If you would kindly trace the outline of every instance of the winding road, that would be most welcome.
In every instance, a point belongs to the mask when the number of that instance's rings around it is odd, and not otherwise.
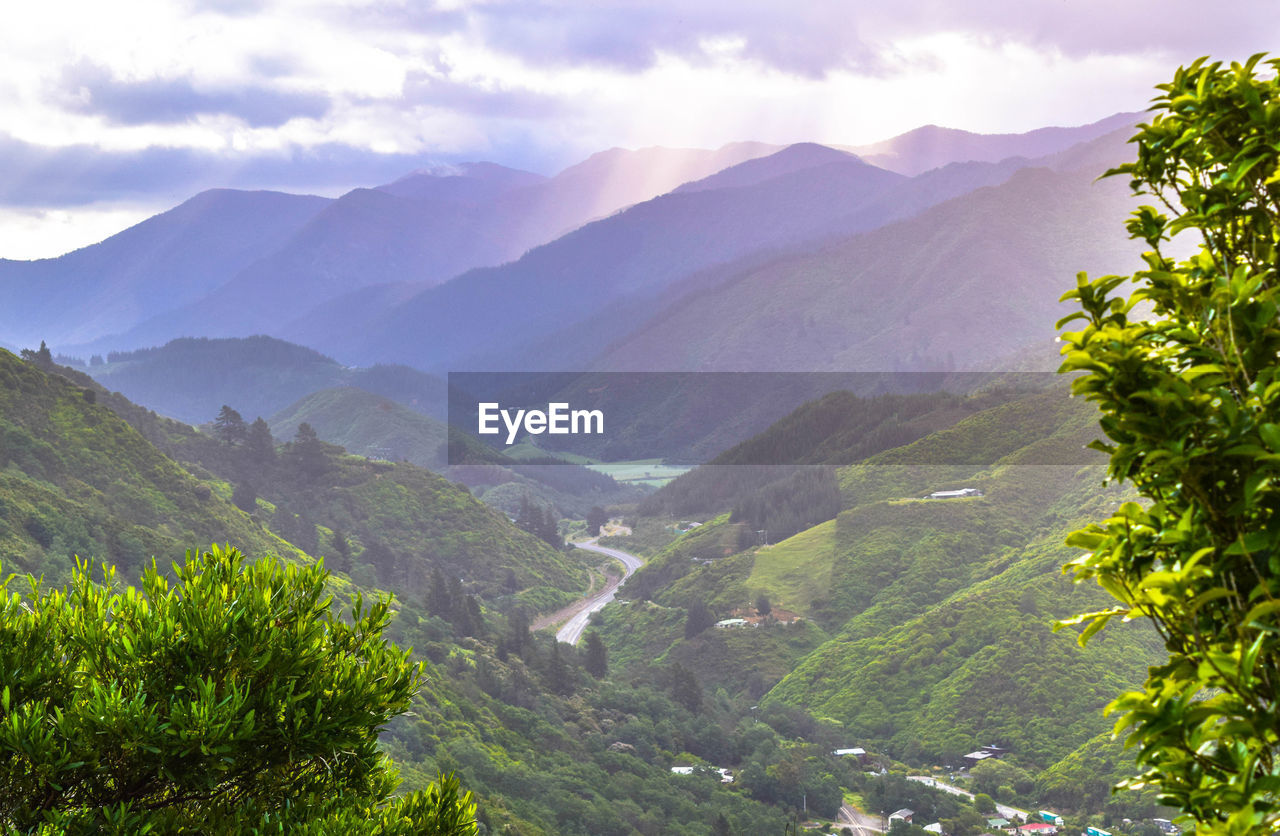
[[[974,794],[968,791],[943,782],[930,776],[908,776],[908,780],[916,781],[948,793],[966,798],[973,802]],[[1029,821],[1030,812],[1009,806],[997,802],[995,806],[999,816],[1010,820],[1016,817]]]
[[[587,600],[587,605],[571,617],[556,633],[556,638],[559,642],[577,645],[592,615],[614,599],[617,590],[644,562],[641,558],[623,551],[598,545],[595,539],[575,544],[576,547],[610,557],[622,563],[624,567],[624,573],[621,578],[606,585],[600,593]]]

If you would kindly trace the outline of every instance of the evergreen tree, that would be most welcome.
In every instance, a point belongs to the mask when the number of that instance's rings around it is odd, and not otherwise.
[[[547,543],[557,549],[562,548],[564,544],[558,530],[558,519],[553,507],[545,506],[542,513],[538,535]]]
[[[724,813],[720,813],[712,824],[712,832],[713,836],[732,836],[732,830],[729,822]]]
[[[696,599],[689,605],[684,634],[686,639],[692,638],[715,624],[717,619],[701,599]]]
[[[518,655],[523,655],[524,648],[529,645],[531,640],[530,629],[530,622],[527,614],[523,608],[517,608],[508,615],[508,630],[504,640],[508,649]]]
[[[1089,277],[1082,272],[1068,295],[1081,309],[1058,323],[1080,328],[1064,334],[1064,372],[1073,372],[1073,393],[1097,404],[1104,438],[1089,445],[1110,454],[1108,477],[1131,485],[1146,501],[1125,503],[1110,518],[1076,532],[1067,542],[1088,551],[1067,565],[1078,581],[1095,580],[1116,599],[1112,608],[1080,615],[1082,645],[1111,619],[1149,618],[1163,639],[1169,662],[1149,668],[1144,686],[1121,696],[1111,705],[1143,772],[1125,785],[1156,789],[1162,803],[1179,807],[1200,833],[1258,836],[1280,832],[1280,556],[1280,487],[1276,461],[1280,446],[1280,245],[1280,60],[1259,55],[1229,66],[1199,58],[1159,88],[1151,117],[1131,140],[1138,158],[1107,173],[1124,175],[1134,192],[1159,204],[1139,206],[1126,225],[1132,237],[1146,242],[1145,268],[1132,276]],[[1195,236],[1200,250],[1180,261],[1176,242]]]
[[[330,468],[326,452],[314,429],[309,423],[304,422],[299,425],[294,439],[289,448],[289,459],[297,475],[304,479],[316,479]]]
[[[450,775],[428,790],[393,800],[396,776],[377,738],[390,719],[408,710],[424,680],[422,668],[382,637],[390,619],[389,601],[379,600],[345,618],[325,604],[327,574],[318,566],[290,566],[268,556],[250,563],[238,551],[214,549],[204,554],[190,552],[168,582],[152,566],[137,589],[120,590],[112,567],[97,581],[85,566],[77,567],[68,588],[40,593],[33,579],[30,603],[21,599],[28,584],[17,584],[0,610],[0,656],[6,721],[0,725],[0,830],[13,833],[295,833],[476,834],[474,804]],[[174,642],[176,624],[187,641]]]
[[[551,651],[548,658],[547,667],[547,679],[549,687],[554,693],[567,696],[573,693],[575,689],[573,671],[565,660],[560,650],[560,642],[553,639]]]
[[[766,593],[760,593],[756,600],[756,610],[759,616],[769,616],[772,611],[771,602]]]
[[[214,422],[214,435],[225,444],[232,445],[243,442],[247,437],[248,432],[247,427],[240,413],[228,405],[224,404]]]
[[[275,443],[267,423],[260,415],[248,428],[245,447],[247,452],[255,463],[265,466],[274,462],[276,458]]]
[[[439,565],[432,567],[425,604],[429,614],[447,621],[451,619],[453,607],[447,580]]]
[[[478,599],[475,595],[469,594],[466,597],[465,609],[467,613],[468,629],[465,635],[484,638],[486,633],[485,624],[481,607]]]
[[[352,556],[351,547],[346,535],[338,526],[332,528],[332,535],[334,555],[334,570],[349,574],[352,567]]]
[[[602,679],[608,672],[607,650],[600,636],[593,630],[587,634],[585,652],[584,668],[596,679]]]
[[[586,519],[588,533],[594,536],[599,535],[602,527],[608,522],[608,515],[602,507],[598,506],[593,506],[588,512]]]
[[[671,696],[677,703],[693,713],[697,713],[701,708],[703,697],[702,687],[693,672],[678,662],[672,665],[671,672]]]

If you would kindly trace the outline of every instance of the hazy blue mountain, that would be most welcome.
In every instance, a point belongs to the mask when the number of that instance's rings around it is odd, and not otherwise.
[[[1002,183],[1018,170],[1033,163],[1018,157],[997,163],[954,163],[912,178],[899,178],[891,187],[872,195],[855,187],[839,193],[842,181],[820,182],[834,170],[855,170],[863,163],[838,151],[815,152],[812,145],[773,155],[783,158],[783,167],[800,159],[836,159],[828,166],[815,166],[753,185],[707,191],[702,200],[724,200],[725,218],[708,213],[688,221],[696,226],[737,223],[739,199],[745,206],[803,183],[817,184],[808,197],[792,201],[799,208],[775,228],[767,221],[750,230],[738,255],[707,266],[697,252],[684,260],[682,274],[668,283],[613,297],[582,318],[573,318],[571,306],[564,307],[548,332],[538,333],[513,347],[505,340],[510,330],[499,332],[488,348],[456,362],[454,368],[577,369],[668,308],[683,308],[700,293],[779,260],[801,258],[831,241],[916,215],[924,209],[981,187]],[[708,179],[735,182],[763,169],[772,158],[765,158],[719,173]],[[309,331],[289,332],[298,342],[309,342],[334,329],[327,323]],[[371,310],[363,298],[351,297],[349,308]],[[646,357],[636,355],[630,369],[648,369]],[[682,198],[698,189],[683,187],[671,198]],[[766,308],[779,308],[779,300],[769,300]],[[696,369],[696,365],[652,367]],[[679,352],[680,344],[672,344],[666,351]],[[380,327],[367,323],[355,331]],[[624,223],[625,213],[609,223]]]
[[[444,381],[404,366],[376,366],[359,369],[345,367],[318,352],[267,336],[229,339],[181,338],[157,348],[109,354],[107,364],[87,369],[100,384],[162,414],[193,424],[211,421],[224,403],[233,407],[249,422],[258,416],[269,417],[318,390],[342,386],[356,386],[424,414],[443,418],[445,401]]]
[[[146,220],[103,241],[56,258],[28,261],[0,260],[0,292],[6,302],[0,308],[0,334],[8,343],[27,345],[46,339],[52,347],[85,342],[120,329],[120,322],[133,323],[203,297],[240,270],[272,251],[330,204],[329,199],[272,192],[216,189],[201,193],[173,209]]]
[[[718,150],[649,148],[635,151],[616,149],[598,154],[550,178],[489,163],[474,163],[416,172],[374,189],[357,189],[332,202],[305,225],[275,239],[256,259],[225,272],[195,293],[175,297],[160,309],[112,317],[91,336],[104,339],[60,339],[58,346],[84,354],[111,349],[156,345],[180,336],[245,336],[256,333],[279,333],[280,324],[344,294],[373,285],[410,282],[429,287],[474,267],[501,264],[584,223],[669,190],[690,179],[698,178],[775,149],[759,143],[737,143]]]
[[[1080,143],[1089,141],[1121,128],[1130,129],[1141,119],[1141,114],[1121,113],[1080,127],[1047,127],[1020,134],[978,134],[963,130],[927,125],[879,142],[845,149],[880,167],[908,175],[913,175],[954,162],[979,161],[993,162],[1016,156],[1032,158],[1048,156]]]
[[[1089,161],[1087,166],[1066,172],[1039,167],[1020,170],[1004,184],[982,188],[931,208],[914,217],[838,241],[816,251],[784,256],[677,300],[603,354],[595,368],[617,370],[866,370],[962,369],[991,370],[1032,343],[1042,345],[1046,327],[1062,314],[1058,297],[1073,284],[1076,271],[1119,272],[1134,268],[1138,250],[1124,232],[1124,218],[1133,205],[1125,184],[1114,179],[1095,183],[1111,144],[1103,138],[1091,152],[1077,151],[1072,162]]]
[[[424,201],[445,201],[461,203],[487,203],[515,189],[536,185],[547,181],[545,176],[486,162],[477,162],[412,172],[390,183],[377,187],[381,191],[406,199]]]
[[[774,154],[743,162],[701,179],[683,184],[674,190],[676,194],[755,185],[780,176],[832,162],[847,162],[852,154],[814,143],[796,143]]]
[[[362,363],[377,358],[439,369],[471,357],[494,354],[564,328],[630,296],[654,293],[699,269],[736,259],[758,250],[788,246],[850,228],[865,228],[880,222],[881,214],[863,215],[858,212],[905,179],[846,155],[842,159],[790,172],[750,186],[666,194],[584,227],[499,268],[472,271],[442,285],[427,289],[383,315],[357,324],[345,333],[329,334],[307,329],[305,322],[285,336]]]

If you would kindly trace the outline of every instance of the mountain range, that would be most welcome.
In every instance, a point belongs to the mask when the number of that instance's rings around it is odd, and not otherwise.
[[[397,362],[435,372],[460,368],[735,368],[702,349],[743,313],[724,301],[768,285],[773,296],[805,296],[806,277],[819,269],[880,274],[885,266],[863,256],[867,247],[901,270],[897,256],[917,259],[912,271],[933,273],[918,253],[984,245],[978,225],[1017,220],[1021,204],[1043,189],[1045,205],[1068,199],[1060,214],[1031,219],[1050,226],[1076,210],[1093,219],[1108,215],[1073,191],[1123,154],[1123,131],[1136,117],[1122,113],[1086,126],[991,137],[929,127],[856,150],[806,143],[784,147],[739,142],[714,151],[658,148],[604,151],[549,178],[484,162],[423,171],[334,199],[265,192],[209,191],[96,245],[57,258],[31,262],[0,261],[0,288],[11,302],[0,314],[0,341],[19,346],[46,340],[57,352],[82,355],[148,347],[182,337],[276,335],[349,363]],[[817,321],[814,340],[795,334],[782,341],[806,344],[802,352],[769,344],[770,368],[864,368],[890,354],[931,363],[954,334],[919,339],[937,324],[926,314],[901,346],[874,344],[864,363],[850,365],[849,352],[863,356],[862,338],[841,346],[822,335],[851,323]],[[1008,268],[1040,275],[1060,268],[1026,246],[1043,246],[1043,228],[1038,243],[1022,239],[984,249],[990,258],[961,267],[971,278],[938,277],[959,295],[993,291],[975,276]],[[742,329],[784,336],[791,326],[776,319],[777,306],[757,299]],[[1016,172],[1032,167],[1050,167],[1066,179],[1010,183]],[[951,239],[945,231],[967,216],[966,238]],[[1008,185],[1003,204],[980,190]],[[917,278],[915,293],[945,297]],[[716,310],[689,329],[704,304]],[[888,226],[896,230],[876,240],[864,237]],[[936,206],[940,213],[903,228]],[[857,279],[858,295],[875,291]],[[1099,244],[1101,262],[1115,254]],[[804,323],[810,314],[787,305]],[[1000,351],[1021,337],[1015,330]]]

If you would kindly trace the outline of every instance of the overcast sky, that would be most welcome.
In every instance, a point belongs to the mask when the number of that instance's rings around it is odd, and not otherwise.
[[[1120,111],[1141,109],[1174,67],[1204,53],[1232,61],[1280,43],[1280,18],[1271,2],[1136,0],[659,0],[644,3],[601,0],[320,0],[129,0],[82,2],[42,0],[9,8],[0,35],[0,257],[25,258],[54,255],[101,238],[209,187],[272,188],[334,195],[433,164],[485,159],[549,175],[599,149],[653,145],[715,147],[730,141],[865,143],[931,123],[983,132],[1017,132],[1047,125],[1081,125]]]

